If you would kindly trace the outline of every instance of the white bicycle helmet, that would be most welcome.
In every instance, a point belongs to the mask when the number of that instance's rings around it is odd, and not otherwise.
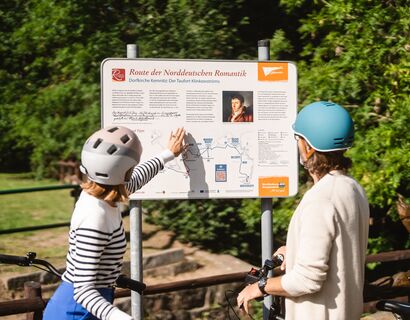
[[[117,126],[101,129],[90,136],[84,144],[81,155],[81,164],[80,168],[83,173],[87,175],[89,179],[95,182],[107,185],[115,185],[124,184],[127,171],[139,163],[142,150],[141,144],[136,134],[131,130],[125,127]]]

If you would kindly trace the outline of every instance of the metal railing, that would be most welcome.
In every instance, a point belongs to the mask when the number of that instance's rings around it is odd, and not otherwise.
[[[28,319],[37,320],[41,320],[43,311],[49,299],[43,299],[41,295],[41,287],[39,283],[31,281],[25,284],[25,298],[11,301],[0,302],[0,316],[4,316],[25,313],[29,313]],[[247,273],[244,272],[233,273],[186,280],[148,286],[144,291],[144,295],[150,295],[162,293],[167,293],[176,291],[208,287],[221,284],[225,284],[239,282],[243,283]],[[369,284],[365,284],[363,295],[365,302],[387,299],[406,296],[410,297],[410,287],[382,287]],[[393,262],[406,260],[410,261],[410,250],[398,250],[400,251],[386,252],[367,256],[366,263],[377,262]],[[115,298],[130,297],[130,290],[124,289],[118,289],[115,293]]]
[[[38,187],[22,188],[16,189],[0,190],[0,195],[12,194],[25,193],[43,191],[48,191],[64,189],[75,189],[80,187],[79,185],[69,184],[65,185],[63,185],[45,186]]]

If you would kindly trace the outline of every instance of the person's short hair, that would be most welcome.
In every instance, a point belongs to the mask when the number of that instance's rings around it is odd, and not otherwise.
[[[244,98],[241,94],[237,93],[236,94],[232,94],[231,96],[231,100],[236,99],[238,99],[243,105],[244,101]]]
[[[81,187],[84,191],[98,199],[115,203],[118,202],[126,202],[128,199],[128,193],[126,189],[124,184],[116,185],[115,186],[102,184],[89,180],[86,182],[81,184]]]
[[[310,172],[317,175],[321,178],[331,171],[334,170],[340,170],[347,174],[348,169],[352,167],[352,162],[350,158],[347,158],[344,154],[346,150],[341,150],[329,152],[321,152],[316,150],[309,159],[305,162],[305,168]]]

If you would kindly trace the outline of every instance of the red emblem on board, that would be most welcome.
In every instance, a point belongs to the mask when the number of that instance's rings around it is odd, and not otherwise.
[[[112,80],[115,81],[120,82],[125,81],[125,69],[115,68],[113,69],[112,70]]]

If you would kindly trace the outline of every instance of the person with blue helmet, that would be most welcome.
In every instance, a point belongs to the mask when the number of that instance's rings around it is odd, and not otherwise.
[[[353,163],[345,155],[345,151],[352,146],[354,137],[354,124],[347,110],[335,103],[322,101],[309,104],[300,111],[293,126],[301,163],[313,179],[314,185],[304,196],[291,218],[287,235],[286,246],[279,248],[273,255],[282,254],[285,258],[281,268],[286,273],[279,277],[264,279],[243,289],[238,296],[237,303],[249,312],[248,305],[249,301],[267,294],[286,296],[286,320],[301,320],[305,319],[326,320],[359,320],[363,310],[364,271],[368,237],[369,215],[369,204],[365,193],[361,185],[346,173]]]

